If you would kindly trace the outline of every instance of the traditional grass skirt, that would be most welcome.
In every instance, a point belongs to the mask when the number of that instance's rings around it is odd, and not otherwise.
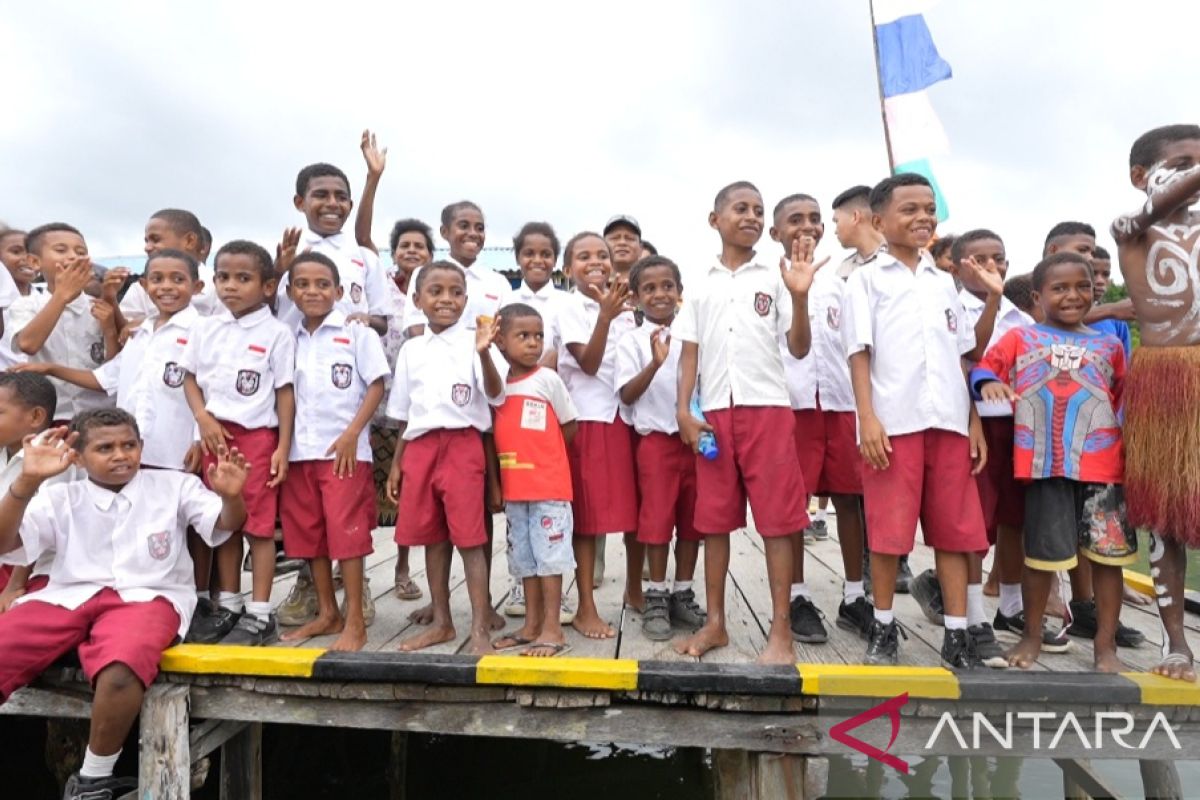
[[[370,428],[370,442],[373,453],[373,476],[376,489],[376,506],[378,517],[378,527],[388,527],[395,525],[397,514],[397,508],[387,496],[386,485],[394,456],[399,434],[398,428],[388,427],[372,424]]]

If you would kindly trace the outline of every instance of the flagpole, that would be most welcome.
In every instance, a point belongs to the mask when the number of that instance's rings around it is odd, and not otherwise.
[[[874,0],[868,0],[869,4],[874,56],[876,69],[877,85],[881,116],[889,167],[889,174],[894,173],[895,165],[887,118],[880,60],[877,28],[875,22]]]

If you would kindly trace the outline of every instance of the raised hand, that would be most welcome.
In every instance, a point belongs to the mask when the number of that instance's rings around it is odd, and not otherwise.
[[[25,477],[34,479],[40,482],[66,471],[70,465],[78,462],[80,456],[73,446],[78,437],[78,432],[67,433],[68,428],[64,426],[47,430],[39,434],[31,434],[24,437],[21,473]]]
[[[82,257],[68,262],[61,266],[55,280],[55,288],[53,294],[58,296],[67,303],[71,302],[80,296],[89,283],[93,280],[94,276],[90,258]]]
[[[97,321],[102,330],[110,330],[115,322],[115,312],[116,308],[115,304],[102,299],[97,299],[92,301],[91,314]]]
[[[223,498],[229,499],[241,495],[251,467],[243,455],[235,448],[231,449],[221,446],[217,452],[217,462],[208,467],[207,476],[210,488]]]
[[[101,286],[100,298],[114,306],[118,305],[118,294],[131,272],[125,267],[116,267],[107,271],[103,278]]]
[[[387,147],[380,149],[377,145],[376,136],[368,130],[363,130],[361,142],[361,149],[367,165],[368,175],[378,177],[384,170],[386,165]]]
[[[604,288],[586,284],[581,287],[582,292],[600,304],[600,316],[611,321],[624,312],[634,310],[634,306],[629,301],[629,287],[626,281],[618,279],[610,287]]]
[[[980,396],[984,401],[993,402],[1003,402],[1016,403],[1019,398],[1018,394],[1008,385],[999,381],[989,381],[982,386],[980,390]]]
[[[990,259],[982,261],[973,256],[963,260],[971,272],[984,287],[990,295],[995,296],[1003,294],[1004,280],[995,261]]]
[[[281,277],[289,271],[295,259],[302,231],[297,227],[291,227],[284,230],[281,241],[277,246],[275,266],[276,276]]]
[[[660,366],[666,361],[670,353],[671,337],[671,331],[670,327],[664,325],[657,328],[651,335],[651,357],[655,365]]]
[[[492,318],[480,316],[476,320],[476,349],[479,354],[485,354],[493,344],[498,341],[500,330],[500,316]]]
[[[830,260],[826,257],[814,265],[813,260],[816,243],[812,237],[805,236],[794,239],[792,244],[790,264],[787,258],[781,257],[780,262],[781,276],[785,285],[791,294],[796,295],[807,294],[813,282],[816,272]]]

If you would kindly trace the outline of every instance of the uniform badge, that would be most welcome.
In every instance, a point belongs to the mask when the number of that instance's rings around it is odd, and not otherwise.
[[[339,389],[347,389],[351,384],[353,373],[353,369],[351,365],[342,363],[334,363],[331,368],[331,379],[334,386]]]
[[[237,374],[236,387],[238,393],[244,396],[252,396],[257,392],[260,382],[260,373],[253,370],[239,370]]]
[[[352,302],[356,304],[360,303],[362,301],[363,293],[363,287],[352,282],[350,290],[350,297]]]
[[[833,330],[840,330],[840,307],[836,306],[828,306],[827,309],[826,321],[829,328]]]
[[[455,405],[460,407],[464,407],[469,404],[472,394],[472,387],[467,384],[458,383],[453,385],[452,390],[452,400]]]
[[[91,344],[89,349],[90,353],[90,356],[94,363],[101,364],[104,362],[105,348],[103,341],[96,341]]]
[[[149,534],[147,538],[147,544],[149,553],[152,558],[159,561],[165,560],[170,555],[171,549],[171,541],[168,533],[164,531]]]
[[[944,311],[946,319],[947,330],[952,333],[957,333],[958,325],[957,314],[951,309],[948,308]]]
[[[772,298],[769,294],[762,292],[756,292],[754,299],[754,310],[759,316],[766,317],[770,312],[772,304]]]
[[[172,388],[177,388],[181,386],[184,380],[185,370],[175,362],[166,362],[162,378],[165,385]]]

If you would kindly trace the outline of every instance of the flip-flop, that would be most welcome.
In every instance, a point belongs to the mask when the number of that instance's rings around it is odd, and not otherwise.
[[[562,643],[540,642],[535,641],[530,643],[529,647],[521,653],[521,656],[533,658],[535,657],[548,658],[552,658],[562,656],[572,649],[571,645],[567,643]],[[554,650],[552,654],[548,656],[534,656],[529,652],[535,648]]]
[[[493,643],[493,648],[498,652],[502,652],[532,645],[536,643],[534,639],[524,637],[514,633],[515,634],[507,634],[502,636]],[[498,643],[506,640],[512,643],[500,647]]]
[[[403,600],[413,600],[420,599],[423,593],[418,584],[410,577],[403,581],[397,581],[394,586],[394,591],[397,598]]]

